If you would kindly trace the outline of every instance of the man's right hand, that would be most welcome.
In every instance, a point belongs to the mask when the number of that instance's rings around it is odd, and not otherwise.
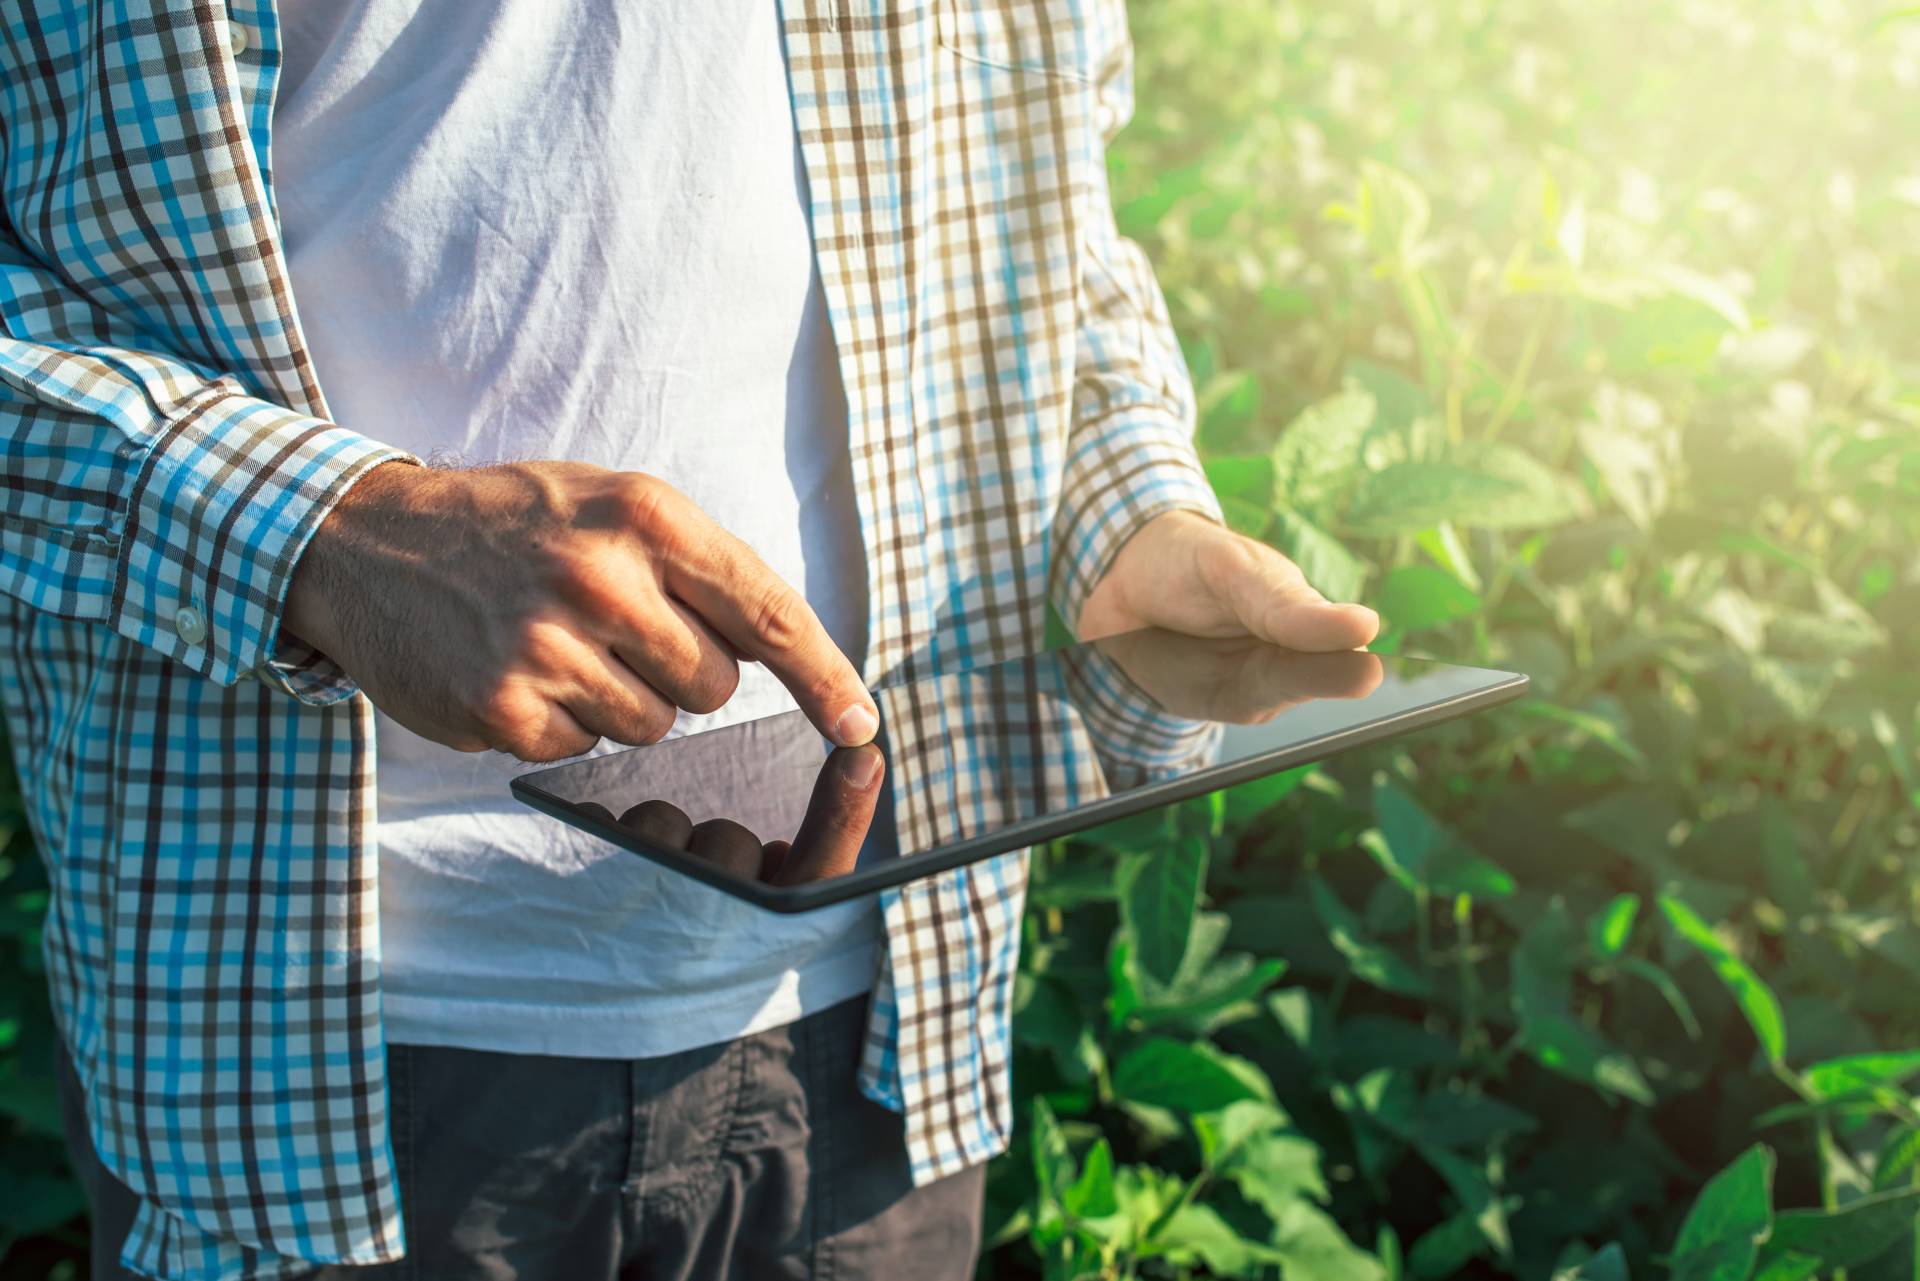
[[[533,762],[585,753],[603,736],[629,745],[658,741],[673,725],[677,709],[712,712],[733,695],[741,658],[762,662],[780,679],[821,732],[843,747],[869,742],[878,726],[875,703],[802,596],[671,486],[653,477],[574,463],[540,462],[455,471],[383,463],[354,486],[328,516],[296,567],[283,618],[285,629],[339,664],[383,712],[420,735],[462,751],[501,750]]]

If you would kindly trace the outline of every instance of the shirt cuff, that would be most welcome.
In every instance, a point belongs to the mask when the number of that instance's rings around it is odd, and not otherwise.
[[[110,615],[115,631],[225,686],[254,673],[304,702],[325,703],[349,697],[355,689],[336,665],[297,643],[276,656],[281,618],[294,567],[316,529],[351,486],[377,464],[412,457],[328,422],[249,397],[230,379],[222,379],[187,401],[163,430],[135,480],[128,503]]]
[[[1063,482],[1061,506],[1055,522],[1049,593],[1062,618],[1077,632],[1080,611],[1126,542],[1148,521],[1174,510],[1192,511],[1220,523],[1220,505],[1197,460],[1189,432],[1157,413],[1130,417],[1124,409],[1106,421],[1075,428]]]

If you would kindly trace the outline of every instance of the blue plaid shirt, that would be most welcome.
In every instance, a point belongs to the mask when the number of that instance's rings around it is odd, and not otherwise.
[[[45,933],[49,979],[103,1162],[141,1198],[123,1262],[170,1280],[292,1276],[320,1262],[375,1263],[404,1251],[389,1133],[380,994],[371,709],[337,665],[279,633],[288,580],[305,544],[342,493],[395,450],[330,422],[288,285],[267,163],[281,42],[272,0],[21,0],[0,10],[0,201],[0,699],[53,894]],[[1217,510],[1191,450],[1189,383],[1147,263],[1113,226],[1103,148],[1129,114],[1129,54],[1120,0],[782,0],[789,73],[809,182],[815,242],[849,401],[853,472],[869,566],[870,682],[1037,650],[1049,600],[1070,620],[1132,531],[1168,509]],[[1025,880],[1024,856],[1006,856],[886,895],[888,941],[862,1073],[867,1090],[904,1111],[915,1180],[925,1182],[998,1152],[1008,1137],[1009,994]],[[931,733],[940,709],[908,708]]]

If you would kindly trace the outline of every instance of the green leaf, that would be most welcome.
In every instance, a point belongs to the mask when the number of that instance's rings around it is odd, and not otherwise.
[[[1651,1107],[1656,1099],[1632,1057],[1565,1015],[1541,1014],[1528,1017],[1519,1034],[1523,1049],[1544,1067],[1608,1093]]]
[[[1431,221],[1431,202],[1417,181],[1405,172],[1371,159],[1361,161],[1361,179],[1354,208],[1343,212],[1354,223],[1376,254],[1408,264],[1417,258]]]
[[[1276,1218],[1270,1249],[1286,1281],[1386,1281],[1384,1270],[1375,1258],[1354,1246],[1325,1212],[1305,1200],[1294,1200]]]
[[[1417,631],[1444,625],[1477,612],[1483,606],[1479,597],[1449,574],[1428,565],[1413,564],[1401,566],[1389,572],[1376,592],[1372,603],[1387,624],[1410,631]]]
[[[1258,1013],[1257,998],[1287,971],[1287,963],[1277,958],[1258,960],[1243,952],[1223,955],[1201,975],[1168,989],[1153,987],[1140,995],[1135,1011],[1146,1027],[1176,1024],[1205,1033],[1222,1024]]]
[[[1512,1240],[1505,1205],[1483,1168],[1454,1153],[1425,1144],[1417,1144],[1421,1157],[1438,1172],[1476,1228],[1502,1260],[1509,1258],[1512,1250]]]
[[[1745,1281],[1754,1266],[1760,1244],[1775,1226],[1771,1204],[1774,1157],[1770,1148],[1756,1144],[1710,1180],[1691,1206],[1672,1251],[1672,1281]]]
[[[1661,995],[1675,1014],[1688,1038],[1694,1041],[1699,1041],[1703,1033],[1689,1001],[1672,977],[1651,962],[1637,957],[1622,957],[1617,962],[1621,972],[1644,980]]]
[[[1332,535],[1289,508],[1277,507],[1273,513],[1273,522],[1267,536],[1269,542],[1296,563],[1306,580],[1330,600],[1349,602],[1359,600],[1368,572],[1365,562],[1351,552]]]
[[[1272,502],[1274,471],[1271,458],[1263,455],[1230,455],[1208,459],[1203,466],[1208,480],[1218,496],[1242,498],[1265,505]]]
[[[1112,1087],[1118,1098],[1187,1114],[1216,1111],[1245,1099],[1271,1101],[1271,1087],[1262,1073],[1251,1064],[1202,1042],[1180,1042],[1158,1037],[1148,1038],[1121,1057],[1113,1075]]]
[[[1502,501],[1524,492],[1519,485],[1457,463],[1400,460],[1366,476],[1359,484],[1343,524],[1362,534],[1384,536],[1417,533],[1447,520],[1474,528],[1479,513]]]
[[[1318,767],[1312,763],[1233,786],[1225,791],[1225,819],[1230,829],[1249,823],[1291,795]]]
[[[1448,844],[1450,838],[1445,830],[1405,787],[1389,779],[1380,783],[1374,792],[1374,807],[1382,837],[1386,842],[1395,863],[1417,881],[1424,882],[1430,862],[1436,854]]]
[[[1327,931],[1329,941],[1346,961],[1355,977],[1373,986],[1402,995],[1420,997],[1432,995],[1432,980],[1390,949],[1365,939],[1359,920],[1319,877],[1310,880],[1310,892],[1315,909]]]
[[[1504,1135],[1535,1132],[1540,1127],[1534,1116],[1490,1096],[1438,1089],[1425,1095],[1419,1101],[1411,1126],[1411,1135],[1420,1142],[1463,1151],[1486,1150]]]
[[[1156,1235],[1155,1242],[1175,1263],[1186,1263],[1193,1257],[1202,1260],[1214,1276],[1248,1278],[1260,1275],[1266,1264],[1277,1261],[1265,1243],[1242,1236],[1211,1207],[1201,1204],[1189,1204],[1180,1207]]]
[[[1596,956],[1603,958],[1617,957],[1626,947],[1640,907],[1639,895],[1624,893],[1613,898],[1603,910],[1589,921],[1589,946]]]
[[[1774,1257],[1763,1259],[1752,1274],[1751,1281],[1807,1281],[1819,1274],[1823,1265],[1819,1258],[1791,1251],[1786,1251]]]
[[[1824,1061],[1801,1070],[1801,1080],[1818,1099],[1829,1100],[1858,1093],[1875,1087],[1896,1085],[1920,1073],[1920,1051],[1880,1052],[1851,1055]]]
[[[1587,506],[1572,482],[1519,449],[1496,444],[1446,460],[1399,460],[1369,474],[1359,483],[1344,523],[1357,532],[1382,536],[1415,534],[1444,522],[1454,522],[1464,528],[1507,529],[1543,527],[1562,523],[1583,514]]]
[[[1362,472],[1362,445],[1375,420],[1376,406],[1371,393],[1351,388],[1303,409],[1281,432],[1270,453],[1269,481],[1281,501],[1293,510],[1318,515],[1338,504]]]
[[[1466,1270],[1473,1261],[1488,1250],[1488,1243],[1472,1215],[1464,1212],[1453,1215],[1419,1237],[1408,1252],[1407,1267],[1411,1275],[1421,1281],[1438,1281],[1456,1276]]]
[[[1523,1023],[1536,1017],[1567,1015],[1572,1004],[1575,939],[1573,925],[1564,901],[1556,897],[1539,910],[1525,927],[1509,958],[1510,990],[1515,1009]]]
[[[1671,465],[1646,437],[1625,427],[1589,421],[1580,425],[1578,433],[1583,453],[1596,470],[1619,508],[1636,527],[1646,530],[1667,505]]]
[[[1210,459],[1205,464],[1206,475],[1222,505],[1222,511],[1230,528],[1252,537],[1259,537],[1264,533],[1271,519],[1273,480],[1272,461],[1264,455],[1237,455]]]
[[[1345,376],[1352,384],[1370,394],[1375,402],[1374,426],[1382,431],[1401,432],[1415,420],[1432,412],[1432,402],[1425,389],[1398,370],[1361,357],[1354,357],[1345,362]]]
[[[1207,382],[1199,394],[1197,405],[1197,438],[1210,449],[1229,449],[1241,444],[1262,404],[1263,392],[1257,377],[1249,371],[1238,370],[1221,374]]]
[[[1329,1194],[1320,1169],[1319,1145],[1296,1133],[1266,1133],[1251,1138],[1225,1170],[1223,1176],[1236,1185],[1249,1201],[1260,1206],[1278,1221],[1290,1204],[1303,1196],[1325,1201]]]
[[[1173,1175],[1149,1165],[1126,1165],[1116,1169],[1114,1176],[1114,1190],[1120,1213],[1142,1230],[1166,1216],[1182,1196],[1186,1183]]]
[[[1110,1027],[1116,1029],[1123,1027],[1140,1008],[1141,998],[1136,966],[1132,959],[1132,945],[1125,931],[1115,931],[1109,940],[1107,970],[1109,985],[1108,1006]]]
[[[1324,1200],[1329,1192],[1320,1171],[1318,1146],[1303,1136],[1287,1131],[1287,1117],[1280,1109],[1264,1102],[1246,1101],[1234,1104],[1219,1113],[1194,1116],[1194,1125],[1205,1161],[1216,1177],[1224,1178],[1239,1187],[1248,1200],[1263,1207],[1276,1221],[1291,1202],[1303,1196]]]
[[[1057,1201],[1077,1176],[1067,1141],[1051,1108],[1044,1097],[1036,1095],[1032,1102],[1031,1147],[1036,1183],[1044,1202]]]
[[[1752,329],[1752,321],[1744,304],[1727,285],[1697,270],[1675,263],[1660,263],[1648,269],[1646,275],[1673,295],[1700,305],[1717,316],[1736,331],[1743,332]]]
[[[1284,1110],[1272,1103],[1258,1100],[1245,1100],[1228,1105],[1217,1112],[1197,1114],[1191,1119],[1204,1163],[1210,1168],[1220,1168],[1232,1160],[1240,1147],[1255,1135],[1270,1130],[1284,1129],[1290,1121]]]
[[[1507,444],[1482,447],[1463,458],[1488,476],[1508,483],[1510,490],[1473,515],[1468,524],[1485,529],[1513,529],[1546,527],[1561,524],[1590,513],[1584,494],[1572,478],[1552,468],[1525,451]]]
[[[1061,1193],[1062,1204],[1068,1214],[1076,1219],[1097,1218],[1118,1213],[1119,1208],[1114,1187],[1113,1164],[1110,1145],[1103,1136],[1089,1151],[1077,1179]]]
[[[1704,956],[1733,996],[1752,1027],[1764,1053],[1772,1063],[1783,1064],[1786,1050],[1786,1034],[1784,1020],[1777,997],[1749,966],[1735,954],[1694,911],[1678,898],[1663,895],[1658,902],[1674,931]]]
[[[1763,1258],[1770,1261],[1791,1253],[1820,1259],[1824,1273],[1841,1268],[1856,1268],[1871,1263],[1913,1231],[1920,1208],[1920,1188],[1908,1188],[1865,1196],[1833,1211],[1807,1209],[1783,1211],[1774,1219],[1772,1236],[1767,1240]]]
[[[1085,1086],[1091,1077],[1092,1055],[1098,1055],[1098,1044],[1091,1038],[1089,1023],[1071,987],[1035,973],[1022,973],[1016,978],[1014,1034],[1018,1043],[1040,1047],[1050,1053],[1067,1081]]]
[[[1133,955],[1143,972],[1163,984],[1172,982],[1186,955],[1205,880],[1209,844],[1199,837],[1188,837],[1173,843],[1155,853],[1128,858],[1119,871],[1122,918],[1133,947]]]
[[[1895,1128],[1883,1145],[1876,1159],[1873,1176],[1873,1190],[1882,1191],[1912,1180],[1912,1172],[1920,1161],[1920,1125]]]
[[[1562,723],[1584,734],[1634,766],[1645,768],[1649,762],[1644,753],[1622,734],[1620,727],[1593,713],[1560,705],[1541,699],[1530,699],[1513,707],[1514,714]],[[1663,837],[1657,846],[1636,848],[1629,856],[1643,858],[1653,850],[1665,848]],[[1575,817],[1569,814],[1568,819],[1571,823]]]
[[[1549,1281],[1630,1281],[1625,1255],[1618,1243],[1609,1243],[1597,1252],[1590,1253],[1582,1246],[1569,1247],[1556,1263]]]

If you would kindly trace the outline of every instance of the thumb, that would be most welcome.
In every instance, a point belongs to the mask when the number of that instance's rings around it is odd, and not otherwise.
[[[1299,566],[1276,550],[1249,540],[1249,553],[1244,571],[1233,576],[1228,588],[1229,604],[1245,629],[1254,636],[1288,648],[1305,651],[1353,650],[1371,641],[1380,629],[1376,612],[1362,605],[1331,603],[1307,581]]]

